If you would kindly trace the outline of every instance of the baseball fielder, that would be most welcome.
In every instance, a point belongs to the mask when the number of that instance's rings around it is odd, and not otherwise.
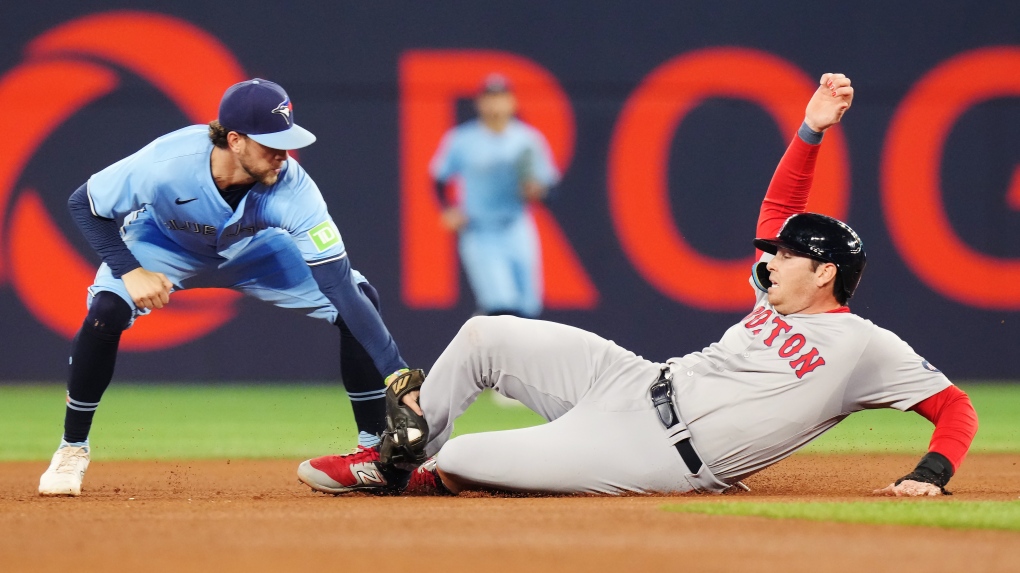
[[[542,285],[540,245],[534,220],[526,208],[528,202],[545,198],[549,187],[558,183],[559,174],[553,162],[546,140],[539,131],[513,117],[516,103],[508,81],[502,75],[494,74],[487,78],[476,100],[479,118],[456,127],[445,135],[430,165],[440,202],[445,205],[442,221],[449,229],[459,233],[459,253],[480,314],[537,317],[542,310]],[[461,201],[448,204],[446,185],[455,175],[461,179]]]
[[[337,325],[341,332],[341,373],[352,402],[359,433],[359,451],[377,446],[385,417],[383,376],[406,371],[406,365],[378,312],[378,293],[353,267],[339,232],[314,181],[286,151],[313,144],[316,136],[294,123],[294,106],[283,88],[268,80],[254,79],[230,86],[221,100],[218,119],[207,125],[193,125],[160,137],[136,153],[96,173],[70,197],[69,206],[74,219],[103,262],[88,293],[88,315],[72,344],[63,440],[38,486],[41,495],[79,495],[90,452],[88,437],[95,411],[112,377],[120,336],[136,318],[167,306],[174,291],[210,287],[229,288]]]
[[[807,107],[805,121],[780,162],[763,202],[754,243],[763,252],[750,277],[757,298],[752,311],[708,348],[660,363],[652,362],[590,332],[559,324],[508,317],[475,317],[468,321],[435,363],[426,383],[420,370],[402,375],[388,389],[388,425],[381,462],[349,469],[362,473],[377,470],[390,489],[457,491],[488,488],[529,492],[722,492],[747,477],[787,457],[855,411],[885,407],[914,411],[936,424],[928,452],[912,472],[875,493],[900,496],[939,495],[964,458],[977,428],[977,417],[967,396],[895,334],[851,313],[846,304],[858,285],[866,261],[861,239],[846,224],[823,215],[804,213],[822,133],[838,122],[853,100],[853,87],[843,74],[825,74]],[[485,387],[521,401],[550,422],[536,427],[466,435],[448,441],[454,421]],[[332,486],[342,478],[328,456],[310,461],[321,468],[308,483],[321,491],[350,491]],[[404,465],[438,454],[409,474]],[[683,325],[663,325],[664,336]]]

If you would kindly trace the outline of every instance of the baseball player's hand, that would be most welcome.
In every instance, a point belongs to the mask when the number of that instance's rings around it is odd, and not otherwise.
[[[136,307],[140,309],[160,309],[168,303],[172,284],[163,273],[151,272],[140,267],[124,274],[121,278]]]
[[[420,391],[412,391],[402,398],[402,403],[404,404],[417,414],[420,416],[423,416],[423,412],[420,407],[418,403],[420,394]]]
[[[450,231],[457,232],[466,224],[467,219],[463,212],[457,207],[450,207],[443,210],[441,217],[441,220],[444,226]]]
[[[885,496],[900,497],[935,496],[942,495],[942,489],[936,485],[928,483],[910,480],[902,480],[899,485],[891,484],[885,488],[873,490],[873,494]]]
[[[843,115],[852,103],[854,92],[849,78],[842,74],[825,73],[820,77],[820,85],[809,102],[806,109],[805,121],[810,129],[816,132],[823,132],[830,127],[840,122]]]
[[[418,403],[420,392],[421,391],[415,390],[404,395],[401,400],[402,403],[420,416],[424,415]],[[392,383],[398,378],[409,372],[409,368],[402,368],[392,373],[385,378],[384,385],[388,387]]]
[[[532,180],[528,180],[523,183],[521,187],[522,196],[526,202],[539,201],[543,200],[547,194],[547,188],[536,181]]]

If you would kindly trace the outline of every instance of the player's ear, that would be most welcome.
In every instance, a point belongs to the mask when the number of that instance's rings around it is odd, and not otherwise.
[[[245,136],[235,131],[229,131],[226,138],[228,146],[232,151],[236,152],[240,152],[242,148],[243,144],[242,142],[245,138]]]
[[[816,270],[816,283],[819,288],[823,287],[834,281],[837,275],[838,271],[837,267],[832,263],[827,262],[819,266]]]

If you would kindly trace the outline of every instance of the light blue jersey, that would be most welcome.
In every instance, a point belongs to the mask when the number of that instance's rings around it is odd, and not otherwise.
[[[501,133],[493,132],[477,119],[456,127],[447,133],[431,162],[431,174],[434,179],[445,182],[455,175],[461,177],[461,207],[468,219],[469,228],[504,226],[524,213],[525,204],[521,194],[522,184],[527,177],[546,187],[554,185],[559,181],[560,175],[553,162],[549,147],[543,135],[532,127],[513,118]]]
[[[159,138],[132,155],[94,174],[88,181],[88,196],[93,215],[119,221],[123,218],[133,219],[141,209],[170,241],[185,251],[201,256],[231,258],[242,250],[260,230],[280,228],[290,235],[305,261],[314,265],[344,257],[345,249],[340,233],[328,213],[325,201],[315,183],[293,158],[287,159],[276,183],[268,187],[258,182],[244,197],[235,211],[225,202],[212,177],[210,159],[213,148],[206,125],[194,125],[173,132]]]

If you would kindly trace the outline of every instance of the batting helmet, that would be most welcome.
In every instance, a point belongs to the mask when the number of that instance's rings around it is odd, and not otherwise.
[[[772,239],[758,238],[754,240],[755,247],[767,253],[776,254],[779,248],[783,248],[813,259],[834,264],[837,268],[837,290],[842,290],[847,300],[852,296],[859,283],[866,264],[866,256],[861,239],[848,225],[834,218],[815,213],[794,214],[786,220],[777,237]]]

